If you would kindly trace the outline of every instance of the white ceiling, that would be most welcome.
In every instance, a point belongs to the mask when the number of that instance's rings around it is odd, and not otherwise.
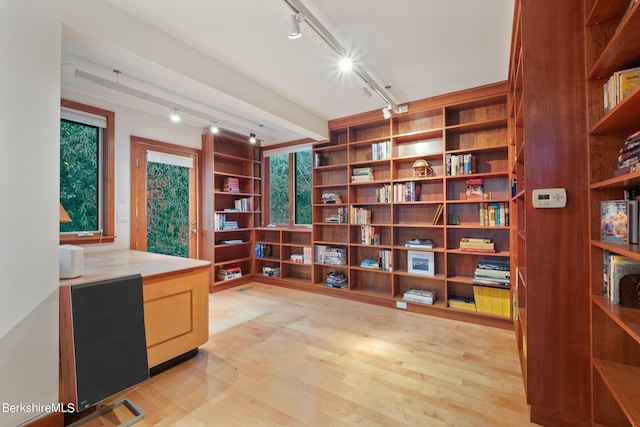
[[[376,94],[368,98],[362,95],[363,82],[357,75],[340,73],[337,68],[337,54],[306,24],[302,25],[303,37],[293,40],[287,38],[286,20],[292,11],[283,0],[92,0],[98,7],[68,18],[63,27],[63,64],[74,64],[62,67],[62,91],[75,91],[158,114],[166,114],[166,109],[74,77],[73,69],[81,69],[192,108],[239,132],[253,131],[268,144],[307,138],[321,139],[326,136],[326,120],[382,108],[386,105]],[[397,104],[504,80],[507,76],[514,0],[301,0],[304,4],[349,52],[358,65],[382,86],[390,86],[388,93]],[[100,34],[101,27],[85,17],[90,13],[100,14],[99,19],[111,28]],[[205,127],[206,120],[191,118],[193,124]],[[113,72],[114,68],[123,72],[118,77]]]

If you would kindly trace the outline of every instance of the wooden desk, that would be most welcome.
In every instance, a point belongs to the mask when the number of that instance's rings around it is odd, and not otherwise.
[[[134,274],[141,274],[143,281],[144,312],[148,359],[150,368],[197,348],[208,340],[208,304],[209,270],[210,262],[129,250],[84,253],[84,274],[79,278],[60,280],[60,286],[74,285]]]

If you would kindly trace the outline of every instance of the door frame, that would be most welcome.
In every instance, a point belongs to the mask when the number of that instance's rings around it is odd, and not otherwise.
[[[143,251],[147,251],[146,235],[146,151],[151,150],[181,156],[194,157],[195,188],[190,189],[190,197],[195,197],[195,205],[190,213],[190,219],[195,215],[196,241],[194,245],[195,254],[190,253],[190,257],[200,259],[202,252],[203,244],[201,223],[202,219],[201,167],[202,155],[201,150],[136,136],[130,136],[130,249]],[[145,206],[144,212],[139,212],[139,206]]]

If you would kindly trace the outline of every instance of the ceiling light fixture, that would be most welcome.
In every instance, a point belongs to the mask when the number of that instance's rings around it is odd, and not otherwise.
[[[169,108],[172,111],[177,111],[179,115],[187,114],[187,115],[199,118],[213,124],[221,132],[241,138],[246,134],[248,128],[243,128],[232,123],[222,121],[218,118],[213,117],[198,110],[140,90],[120,83],[120,71],[114,70],[117,81],[110,80],[75,68],[74,72],[74,76],[91,82],[100,86],[140,99]],[[209,131],[213,132],[211,126],[207,126],[204,131]],[[261,144],[265,140],[260,140]]]
[[[301,13],[297,13],[289,16],[289,18],[287,22],[288,34],[289,39],[297,39],[302,35],[300,25],[304,20],[304,15]]]
[[[324,42],[336,52],[341,58],[349,56],[346,50],[338,41],[322,24],[306,7],[300,0],[282,0],[297,14],[303,14],[304,20]],[[356,73],[374,93],[379,96],[390,109],[396,113],[400,113],[408,111],[407,105],[401,107],[396,104],[390,96],[387,91],[367,74],[366,71],[356,64],[352,64],[352,68]]]
[[[350,71],[353,67],[353,63],[352,59],[346,56],[344,56],[340,59],[339,63],[339,67],[342,72],[346,72]]]
[[[175,109],[172,109],[171,108],[169,117],[172,122],[175,123],[179,123],[181,120],[181,116],[179,110]]]
[[[257,142],[256,135],[255,133],[250,133],[249,140],[250,143],[255,143]]]
[[[382,111],[384,119],[389,119],[391,116],[391,108],[392,107],[388,106],[384,108],[383,107]]]
[[[212,134],[217,134],[221,131],[220,130],[219,126],[215,123],[214,123],[210,125],[209,129]]]

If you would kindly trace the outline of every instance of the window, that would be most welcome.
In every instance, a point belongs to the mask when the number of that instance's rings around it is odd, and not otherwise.
[[[266,150],[264,152],[264,156],[267,160],[266,165],[266,172],[268,191],[264,192],[270,196],[266,202],[266,206],[268,214],[267,222],[271,224],[292,226],[297,225],[310,225],[312,221],[312,156],[310,143]]]
[[[88,243],[110,242],[114,241],[113,164],[114,142],[114,113],[66,100],[62,100],[60,128],[60,202],[70,217],[72,222],[60,223],[60,242],[77,244]]]

